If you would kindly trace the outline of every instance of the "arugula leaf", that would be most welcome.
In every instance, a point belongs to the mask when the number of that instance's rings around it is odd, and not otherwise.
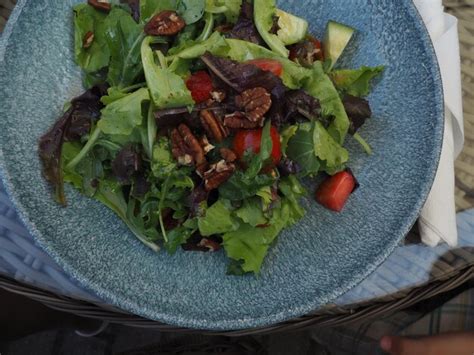
[[[354,70],[349,69],[335,70],[329,74],[334,83],[336,88],[349,94],[354,96],[361,97],[367,96],[370,92],[370,81],[383,72],[385,66],[370,67],[365,66]]]
[[[102,179],[99,184],[98,191],[94,197],[112,210],[124,221],[135,236],[143,243],[156,252],[160,249],[156,243],[150,242],[146,232],[142,226],[138,225],[135,220],[130,219],[130,213],[128,205],[123,194],[122,187],[116,182],[106,179]],[[130,201],[130,203],[134,203],[134,201]]]
[[[341,99],[330,78],[325,73],[321,62],[318,61],[313,64],[311,76],[308,77],[304,84],[304,89],[313,96],[319,99],[324,117],[334,117],[328,129],[330,134],[339,144],[343,144],[350,126],[350,122]]]
[[[255,59],[273,59],[279,61],[283,67],[283,72],[281,78],[286,86],[291,89],[296,89],[301,88],[303,80],[311,75],[311,70],[302,67],[296,63],[276,53],[256,44],[241,40],[235,39],[227,39],[226,42],[230,48],[227,56],[234,60],[242,62]]]
[[[257,154],[248,154],[248,167],[246,171],[236,171],[227,182],[220,186],[219,193],[221,197],[234,201],[239,200],[243,200],[249,197],[255,196],[258,191],[262,188],[273,184],[275,180],[273,176],[265,174],[259,174],[270,157],[273,145],[270,133],[271,127],[271,123],[269,120],[263,129],[260,148],[260,152]]]
[[[283,42],[279,39],[277,35],[269,33],[273,26],[273,19],[276,14],[276,7],[275,0],[254,0],[254,20],[258,31],[263,39],[272,50],[276,53],[288,59],[289,54],[289,50],[285,46]]]
[[[219,187],[219,193],[222,198],[228,199],[232,201],[239,201],[256,195],[258,191],[265,187],[270,186],[275,182],[275,178],[270,175],[258,175],[254,178],[250,178],[242,171],[237,171],[227,182]]]
[[[234,231],[238,228],[239,224],[232,215],[232,208],[230,202],[224,199],[220,199],[210,207],[206,211],[204,216],[198,218],[199,233],[203,236],[210,236],[229,232]]]
[[[73,186],[80,190],[83,194],[89,197],[94,197],[97,191],[97,184],[105,175],[103,164],[99,152],[92,151],[88,154],[87,159],[85,159],[73,169],[64,168],[63,171],[64,177],[64,181],[73,184]],[[63,146],[63,158],[65,163],[71,160],[80,150],[80,145],[68,142]]]
[[[166,61],[164,57],[160,58],[160,65],[155,64],[153,56],[153,52],[150,46],[152,39],[151,37],[147,37],[142,43],[141,51],[144,71],[150,94],[156,107],[160,109],[167,108],[180,107],[195,104],[190,92],[187,88],[183,79],[174,73],[166,67]],[[162,56],[161,52],[157,53]]]
[[[209,13],[216,14],[224,14],[226,18],[227,22],[236,23],[239,15],[242,4],[242,0],[206,0],[206,6],[205,11]]]
[[[143,70],[140,58],[140,46],[144,36],[143,29],[143,25],[137,24],[130,15],[129,13],[119,8],[114,8],[109,14],[104,22],[105,34],[110,52],[111,57],[107,80],[109,84],[122,88],[133,84],[136,79]]]
[[[201,19],[204,14],[205,8],[206,7],[205,0],[180,0],[178,3],[177,10],[178,14],[183,18],[187,25],[193,24],[197,22]]]
[[[74,7],[75,41],[75,59],[78,65],[87,73],[93,73],[108,66],[110,61],[110,53],[104,28],[104,23],[107,16],[105,13],[96,10],[92,7],[86,4],[80,4]],[[93,42],[89,48],[84,48],[83,44],[85,36],[90,32],[94,34]]]
[[[97,124],[98,128],[105,134],[118,135],[130,135],[136,127],[143,123],[142,103],[150,99],[148,91],[145,87],[135,92],[113,102],[105,107],[102,111],[102,118]]]
[[[180,226],[167,232],[168,240],[164,245],[169,254],[175,254],[179,246],[186,243],[187,241],[196,231],[195,229],[189,229],[184,226]]]
[[[166,137],[161,137],[154,146],[153,151],[153,158],[151,168],[153,175],[158,179],[164,180],[168,176],[178,167],[172,155],[169,141]]]

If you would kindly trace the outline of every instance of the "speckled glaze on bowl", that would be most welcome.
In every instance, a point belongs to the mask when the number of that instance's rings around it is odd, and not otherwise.
[[[280,1],[281,7],[309,19],[314,33],[320,37],[327,21],[331,19],[347,23],[359,30],[350,50],[343,57],[346,66],[386,64],[386,72],[370,98],[375,116],[361,132],[373,146],[375,154],[367,158],[353,142],[348,144],[352,154],[351,166],[362,184],[342,214],[330,213],[309,200],[304,203],[309,212],[303,222],[281,235],[278,243],[269,254],[260,277],[230,277],[225,275],[226,261],[223,254],[178,253],[172,257],[163,252],[156,254],[138,242],[112,212],[68,188],[69,208],[62,208],[55,204],[41,176],[37,152],[37,140],[59,116],[63,103],[81,92],[80,72],[73,62],[71,6],[79,1],[47,0],[20,0],[0,42],[0,166],[3,179],[24,221],[41,246],[70,274],[84,286],[111,304],[145,317],[184,327],[220,330],[265,326],[305,314],[334,299],[361,281],[387,257],[413,224],[432,185],[440,154],[444,120],[443,96],[439,69],[429,37],[411,0],[308,0]]]

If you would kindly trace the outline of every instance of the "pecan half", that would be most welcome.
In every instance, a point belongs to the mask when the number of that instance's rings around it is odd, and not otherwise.
[[[198,246],[201,247],[207,248],[210,252],[215,252],[219,250],[220,250],[221,247],[220,244],[213,240],[207,238],[203,238],[199,243]]]
[[[206,154],[213,150],[215,148],[208,140],[207,136],[203,135],[199,140],[201,146]]]
[[[182,124],[172,130],[170,135],[172,148],[172,154],[179,164],[188,166],[193,165],[199,167],[207,164],[205,157],[205,152],[198,139],[194,136],[189,128],[186,125]]]
[[[244,110],[249,120],[253,122],[257,122],[262,119],[269,110],[271,108],[272,102],[270,93],[265,89],[261,87],[257,87],[252,89],[246,90],[240,95],[236,97],[235,102],[238,108]]]
[[[225,116],[224,121],[224,126],[231,129],[253,129],[257,128],[262,127],[264,121],[258,122],[253,122],[248,119],[245,115],[239,112],[235,112],[235,113],[228,115]]]
[[[220,153],[223,159],[228,163],[232,163],[236,161],[237,159],[237,155],[231,149],[225,148],[221,148],[220,151]]]
[[[174,11],[165,10],[161,12],[150,19],[150,21],[145,25],[144,30],[146,34],[156,36],[172,36],[180,32],[186,25],[185,21]]]
[[[228,180],[229,180],[235,171],[236,167],[233,163],[227,163],[224,159],[215,164],[211,165],[211,169],[204,173],[204,184],[206,191],[210,191],[216,189]]]
[[[110,12],[112,7],[108,0],[88,0],[88,4],[96,9],[100,11],[106,12]]]
[[[94,40],[95,35],[94,34],[92,31],[90,31],[86,33],[83,40],[83,48],[88,49],[86,48],[90,48]]]
[[[200,118],[202,125],[206,132],[208,136],[217,142],[221,142],[228,136],[228,132],[220,120],[213,111],[209,110],[203,110],[200,114]]]
[[[223,102],[226,98],[226,93],[222,90],[214,90],[210,92],[211,98],[211,99],[219,103]]]

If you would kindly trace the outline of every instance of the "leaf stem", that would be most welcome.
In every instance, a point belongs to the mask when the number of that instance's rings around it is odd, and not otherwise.
[[[162,189],[158,209],[160,226],[163,237],[163,238],[167,244],[168,240],[167,233],[166,231],[163,220],[162,211],[166,195],[167,195],[169,187],[169,183],[171,176],[171,174],[169,174],[164,183]]]
[[[360,133],[355,133],[353,136],[353,137],[362,147],[368,155],[372,155],[373,153],[371,146],[366,142],[363,137],[358,134]]]
[[[205,16],[205,25],[203,30],[199,37],[195,40],[199,42],[207,40],[210,36],[212,33],[214,26],[214,16],[211,12],[207,12]]]
[[[85,146],[82,149],[74,159],[67,164],[66,168],[69,169],[74,169],[90,151],[96,143],[100,137],[101,131],[98,127],[96,127]]]
[[[150,103],[147,120],[147,124],[148,146],[148,152],[150,160],[153,161],[153,149],[156,139],[157,131],[157,127],[155,118],[153,113],[154,111],[154,106],[152,102],[150,102]]]

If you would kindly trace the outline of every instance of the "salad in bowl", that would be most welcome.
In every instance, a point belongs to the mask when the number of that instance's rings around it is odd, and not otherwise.
[[[318,39],[311,35],[307,21],[277,8],[274,0],[152,0],[130,1],[126,4],[110,1],[90,0],[74,7],[74,58],[83,71],[86,91],[66,104],[63,115],[40,139],[39,150],[44,176],[53,187],[58,204],[66,205],[64,184],[69,183],[85,195],[99,201],[114,211],[127,225],[134,235],[150,248],[174,253],[180,248],[193,251],[224,251],[229,259],[228,274],[259,273],[266,255],[282,230],[299,222],[306,215],[300,199],[314,193],[313,202],[340,213],[359,183],[350,169],[349,151],[343,146],[348,139],[356,139],[370,156],[371,146],[359,135],[358,130],[372,114],[367,98],[371,81],[382,73],[383,67],[363,67],[355,69],[340,69],[337,65],[356,30],[344,24],[328,21],[324,38]],[[323,182],[317,186],[315,177],[323,175]]]

